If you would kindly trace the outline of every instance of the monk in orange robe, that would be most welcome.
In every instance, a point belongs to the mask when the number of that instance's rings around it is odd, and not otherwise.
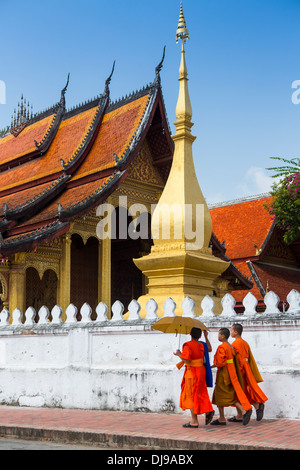
[[[211,422],[211,425],[226,425],[226,420],[224,414],[224,407],[230,406],[234,406],[239,409],[241,414],[244,426],[248,424],[252,413],[252,407],[245,394],[240,383],[242,379],[235,355],[235,351],[228,341],[231,332],[226,328],[220,328],[218,335],[218,340],[222,343],[218,348],[214,357],[214,364],[212,367],[218,367],[215,388],[213,394],[212,403],[218,406],[219,412],[219,418]]]
[[[232,325],[231,330],[231,335],[234,339],[232,345],[236,351],[239,364],[243,379],[243,389],[250,403],[252,404],[256,411],[257,421],[259,421],[263,418],[264,410],[264,404],[268,399],[267,397],[258,385],[258,383],[263,381],[256,364],[249,345],[246,341],[242,339],[243,326],[237,323]],[[229,419],[228,421],[236,422],[242,420],[242,418],[239,410],[237,408],[237,416]]]
[[[191,333],[191,341],[184,343],[182,351],[178,350],[173,354],[180,357],[182,361],[176,366],[180,369],[182,365],[185,365],[185,370],[181,385],[180,406],[183,410],[189,409],[191,413],[191,420],[182,427],[199,428],[198,414],[206,414],[205,425],[209,424],[213,418],[214,412],[207,390],[206,379],[206,369],[204,363],[205,351],[204,346],[199,340],[202,332],[201,329],[196,328],[192,328]]]

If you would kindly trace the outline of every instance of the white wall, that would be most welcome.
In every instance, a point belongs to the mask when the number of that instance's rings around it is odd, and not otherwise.
[[[180,372],[175,366],[179,359],[172,354],[178,348],[178,339],[172,334],[164,334],[151,329],[151,325],[156,321],[153,312],[144,319],[139,318],[138,305],[134,303],[128,320],[122,319],[122,310],[115,309],[113,320],[107,320],[105,310],[102,305],[96,321],[90,322],[90,311],[86,305],[82,322],[77,322],[72,311],[65,323],[61,322],[59,309],[50,324],[47,319],[47,310],[43,320],[37,324],[32,321],[31,312],[26,312],[27,318],[25,324],[20,324],[18,312],[13,312],[13,325],[8,324],[8,311],[0,313],[0,403],[10,405],[138,411],[165,412],[182,412],[178,407],[183,368]],[[238,316],[228,310],[217,316],[204,313],[201,319],[210,329],[209,337],[212,344],[211,363],[218,344],[217,331],[222,326],[230,327],[235,320],[244,325],[244,338],[250,345],[264,380],[260,386],[269,398],[265,411],[265,418],[300,418],[300,312],[280,314],[257,314]],[[228,407],[227,414],[233,414],[233,409]],[[188,337],[181,337],[182,344]]]

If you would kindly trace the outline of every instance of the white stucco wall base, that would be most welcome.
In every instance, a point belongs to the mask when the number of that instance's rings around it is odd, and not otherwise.
[[[116,322],[111,321],[67,324],[25,325],[12,326],[6,325],[0,327],[0,404],[21,406],[77,408],[90,409],[154,412],[182,412],[179,408],[180,385],[184,370],[178,371],[176,365],[179,359],[172,354],[178,348],[178,338],[172,334],[164,334],[150,329],[154,320],[144,320]],[[264,380],[260,386],[269,398],[265,410],[265,418],[300,418],[300,316],[286,315],[264,317],[260,315],[252,319],[239,317],[233,318],[212,318],[205,321],[210,330],[209,336],[213,349],[211,361],[218,345],[217,332],[221,326],[230,327],[234,321],[238,321],[244,325],[244,339],[249,342]],[[226,412],[228,416],[234,413],[234,408],[227,408]],[[181,337],[181,344],[190,337]],[[211,396],[213,389],[208,389]]]

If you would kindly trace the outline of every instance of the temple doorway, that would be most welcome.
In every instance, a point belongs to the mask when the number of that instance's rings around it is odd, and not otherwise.
[[[56,273],[53,270],[49,269],[45,271],[41,280],[37,270],[33,267],[26,268],[26,309],[29,307],[33,307],[37,313],[42,306],[46,306],[50,312],[57,302],[57,286],[58,282]]]
[[[92,309],[92,319],[95,319],[95,310],[98,304],[98,270],[99,242],[96,237],[90,237],[84,245],[84,243],[80,235],[76,234],[72,234],[71,255],[71,278],[70,301],[78,308],[78,317],[80,320],[80,309],[84,303],[88,303]]]
[[[136,225],[136,232],[139,232],[140,221],[147,222],[148,230],[147,237],[134,239],[132,235],[133,220],[126,209],[119,206],[116,210],[116,237],[111,240],[111,306],[117,300],[121,301],[124,306],[124,313],[128,312],[128,306],[132,299],[137,299],[146,292],[145,282],[145,278],[141,271],[137,268],[133,261],[134,258],[138,258],[146,254],[150,253],[151,247],[150,224],[150,214],[141,214]],[[125,236],[124,228],[125,224],[123,222],[122,234],[119,220],[126,220],[127,231]]]

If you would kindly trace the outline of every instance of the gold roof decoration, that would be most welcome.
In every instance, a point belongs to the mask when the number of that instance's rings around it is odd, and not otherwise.
[[[181,0],[180,5],[180,13],[177,31],[176,32],[176,43],[178,43],[178,39],[182,39],[185,42],[186,39],[190,39],[189,35],[189,31],[187,28],[186,21],[184,16],[182,4],[182,0]]]

